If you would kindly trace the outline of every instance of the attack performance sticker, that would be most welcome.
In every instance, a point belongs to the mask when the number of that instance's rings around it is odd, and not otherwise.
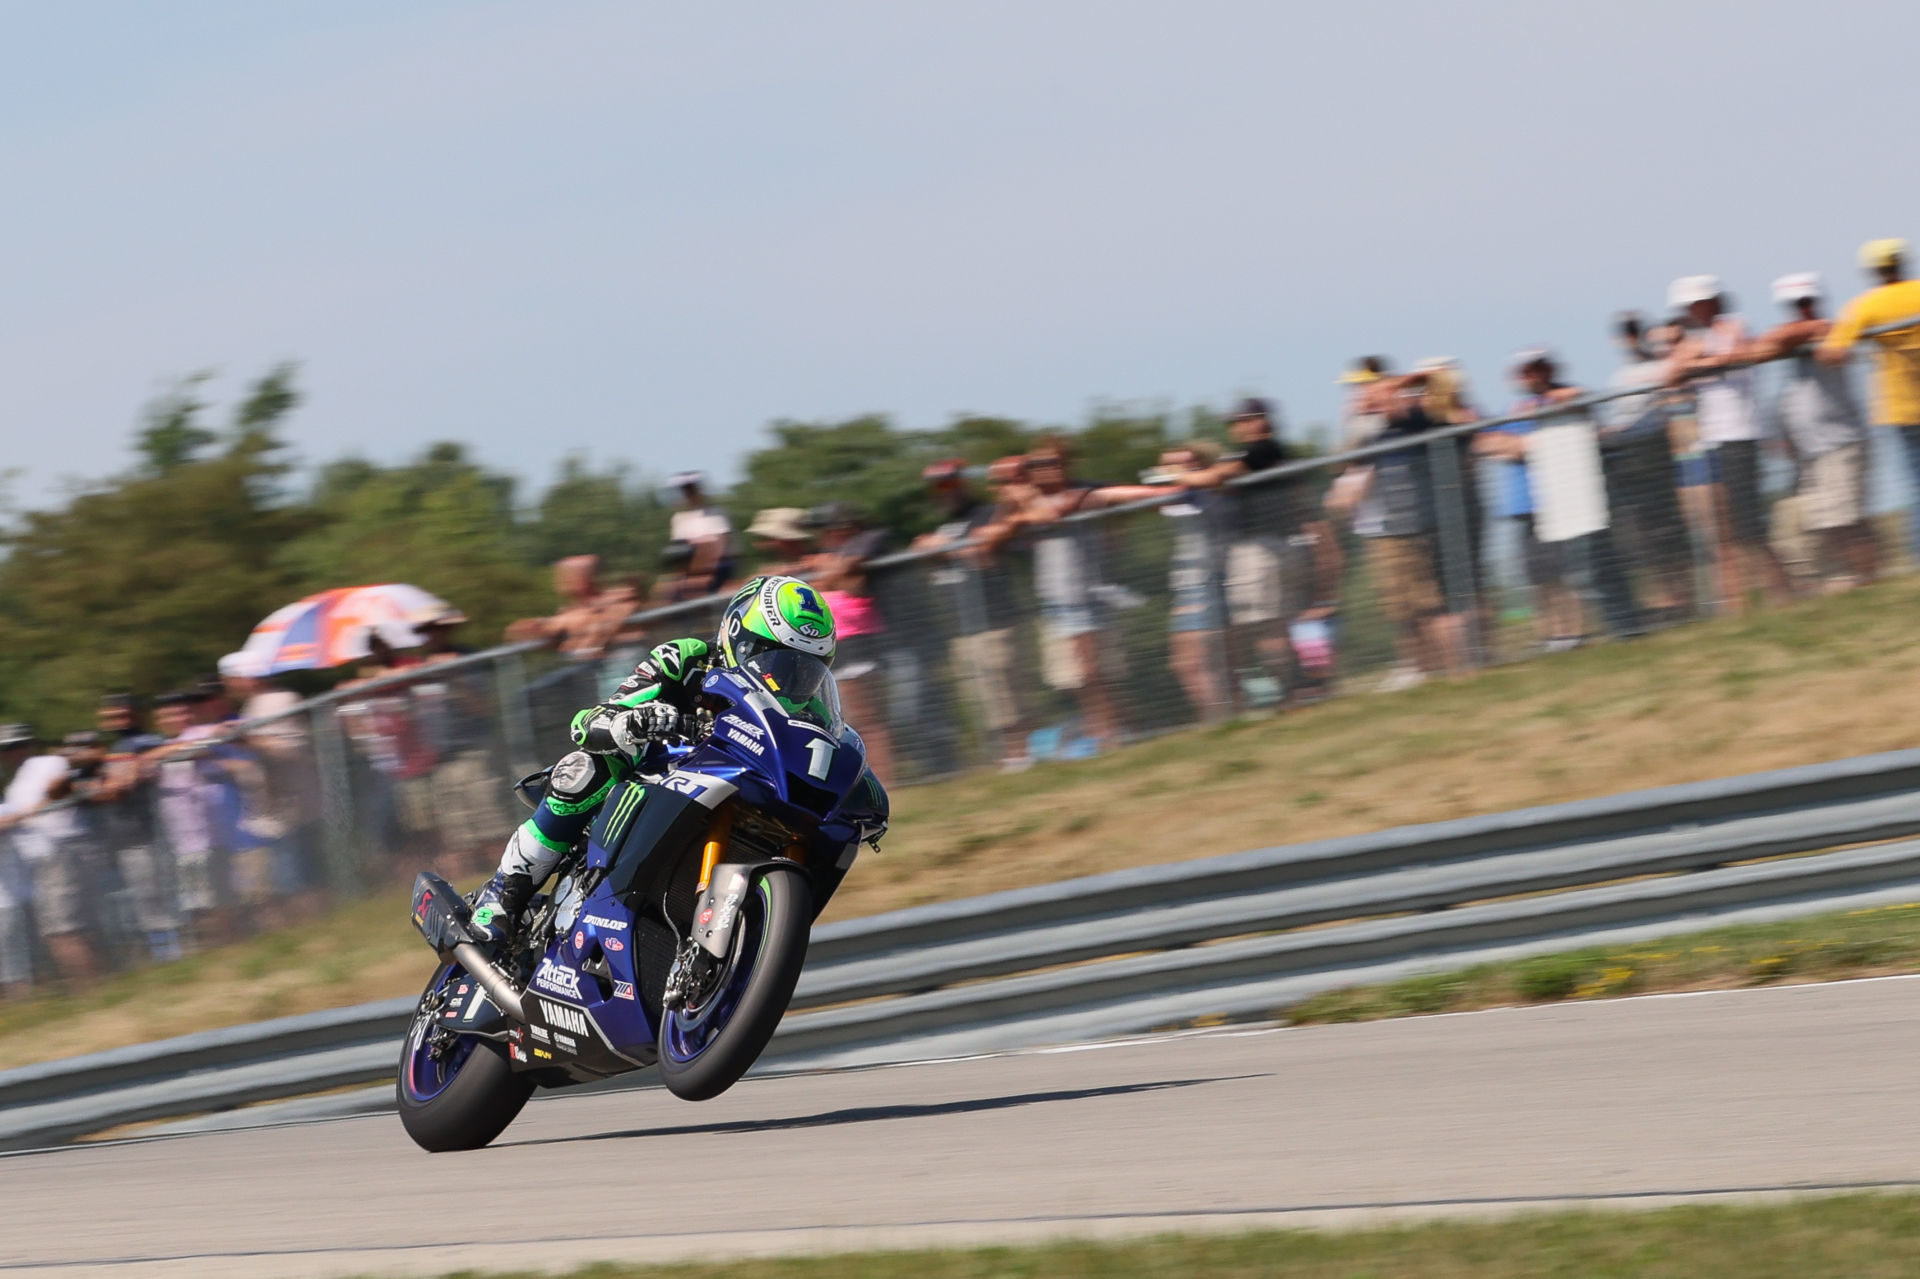
[[[534,986],[568,998],[580,999],[579,974],[547,958],[543,959],[534,977]]]

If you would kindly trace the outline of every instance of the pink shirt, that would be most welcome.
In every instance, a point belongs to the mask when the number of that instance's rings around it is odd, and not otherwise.
[[[847,638],[884,632],[885,627],[872,598],[841,591],[829,591],[821,592],[833,616],[838,637]]]

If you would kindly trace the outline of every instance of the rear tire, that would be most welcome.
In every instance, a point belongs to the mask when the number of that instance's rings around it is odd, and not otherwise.
[[[806,958],[811,926],[811,893],[804,873],[776,866],[759,871],[748,893],[737,928],[744,941],[731,963],[735,966],[752,964],[732,1012],[690,1059],[675,1048],[677,1029],[686,1019],[678,1009],[663,1016],[659,1061],[663,1082],[676,1096],[693,1101],[710,1099],[729,1088],[758,1060],[786,1011]],[[723,976],[719,989],[708,1000],[720,999],[730,978]]]
[[[477,1149],[488,1145],[515,1119],[536,1086],[529,1076],[512,1072],[502,1046],[490,1040],[473,1040],[463,1059],[451,1066],[451,1078],[434,1082],[430,1096],[418,1077],[424,1032],[431,1028],[415,1022],[402,1046],[396,1090],[399,1117],[409,1136],[425,1151],[440,1152]],[[422,995],[423,1002],[452,977],[465,975],[456,963],[441,966]]]

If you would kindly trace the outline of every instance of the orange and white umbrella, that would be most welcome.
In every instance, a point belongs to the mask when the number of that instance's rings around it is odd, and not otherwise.
[[[332,668],[370,655],[370,637],[377,633],[392,648],[407,648],[421,643],[417,628],[436,622],[459,622],[465,618],[449,604],[426,591],[408,584],[392,583],[333,589],[315,594],[275,611],[254,629],[241,651],[252,668],[268,675],[293,670]]]

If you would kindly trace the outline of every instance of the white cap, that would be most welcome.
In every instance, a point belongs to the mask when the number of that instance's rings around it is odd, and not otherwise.
[[[1789,305],[1802,300],[1819,300],[1823,295],[1820,275],[1812,272],[1785,274],[1774,281],[1772,287],[1773,299],[1780,304]]]
[[[1666,300],[1670,308],[1681,309],[1696,303],[1717,299],[1723,292],[1720,282],[1716,276],[1707,274],[1680,277],[1671,283]]]
[[[1544,346],[1529,346],[1521,349],[1515,353],[1510,362],[1509,368],[1517,371],[1539,363],[1551,365],[1556,363],[1552,350]]]
[[[243,649],[226,655],[220,658],[217,665],[218,674],[224,678],[264,679],[268,673],[266,660],[261,654]]]

